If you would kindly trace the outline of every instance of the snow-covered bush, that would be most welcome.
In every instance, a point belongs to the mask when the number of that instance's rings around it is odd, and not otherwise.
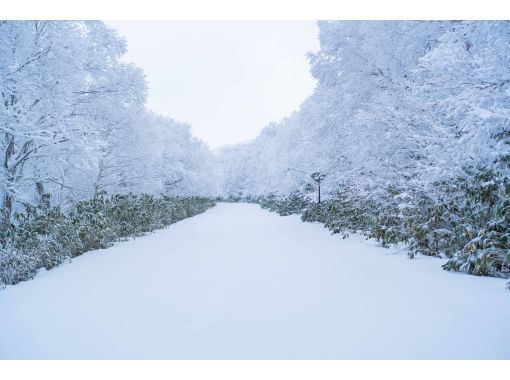
[[[79,202],[74,209],[65,214],[59,208],[32,207],[28,205],[25,212],[16,215],[16,222],[0,230],[0,286],[17,283],[32,278],[40,268],[50,269],[89,250],[109,247],[114,241],[150,232],[203,212],[214,205],[214,201],[208,198],[196,197],[174,197],[130,194],[109,196],[105,193],[101,193],[92,200]]]
[[[287,196],[283,196],[279,194],[272,193],[267,195],[253,198],[255,202],[259,203],[262,207],[278,213],[283,216],[285,215],[300,214],[305,211],[309,203],[305,197],[299,192],[295,192]],[[249,196],[247,199],[251,199]]]
[[[37,251],[26,252],[20,251],[12,247],[9,246],[5,247],[0,247],[0,288],[8,284],[15,284],[32,278],[39,268],[44,268],[40,259],[39,259]]]
[[[452,258],[443,267],[448,270],[464,271],[472,274],[510,277],[510,181],[508,177],[485,171],[474,179],[477,186],[473,186],[469,189],[473,200],[470,206],[475,209],[470,214],[470,222],[464,232],[465,241],[461,249],[456,251]]]
[[[427,196],[403,197],[396,188],[386,189],[387,199],[383,200],[368,195],[364,197],[348,190],[340,192],[330,199],[319,204],[297,195],[286,197],[273,194],[257,197],[257,202],[263,207],[282,215],[301,214],[302,221],[319,221],[334,233],[341,233],[345,236],[350,232],[362,233],[381,242],[383,246],[404,242],[409,244],[409,254],[412,259],[417,254],[451,258],[443,267],[448,270],[464,271],[475,275],[510,276],[510,182],[508,178],[480,168],[477,173],[467,179],[458,179],[456,186],[449,186],[444,183],[437,184],[436,194],[438,198],[434,200]]]

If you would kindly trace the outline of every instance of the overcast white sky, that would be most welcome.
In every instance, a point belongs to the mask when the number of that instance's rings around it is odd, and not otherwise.
[[[145,71],[150,88],[148,102],[148,107],[159,113],[190,124],[194,135],[208,143],[212,148],[244,141],[256,137],[262,128],[272,121],[278,121],[298,108],[301,103],[313,90],[315,83],[309,72],[306,52],[318,50],[317,27],[314,21],[108,21],[107,23],[127,39],[128,52],[123,60],[134,63]]]

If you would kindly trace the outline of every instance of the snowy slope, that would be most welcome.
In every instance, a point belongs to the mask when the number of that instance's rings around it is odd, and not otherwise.
[[[406,259],[405,253],[377,247],[375,243],[356,236],[343,240],[316,224],[302,223],[297,216],[281,217],[248,204],[221,204],[207,212],[150,235],[103,250],[87,253],[68,264],[37,276],[34,280],[10,287],[0,292],[0,358],[249,358],[309,359],[352,358],[510,358],[510,297],[503,280],[450,273],[441,270],[441,259],[423,257],[413,260]]]

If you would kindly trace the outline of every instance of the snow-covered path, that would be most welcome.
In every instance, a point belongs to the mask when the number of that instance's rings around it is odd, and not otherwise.
[[[248,204],[220,204],[205,213],[178,223],[156,233],[103,250],[86,253],[71,263],[38,275],[35,279],[0,291],[0,358],[217,358],[278,359],[388,358],[510,358],[510,293],[504,289],[504,280],[449,273],[442,270],[438,259],[424,257],[408,261],[403,254],[377,247],[375,243],[356,236],[344,240],[338,235],[332,236],[320,225],[301,222],[297,216],[281,217]]]

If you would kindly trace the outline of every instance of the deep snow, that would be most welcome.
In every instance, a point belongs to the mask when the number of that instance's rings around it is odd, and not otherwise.
[[[0,291],[0,358],[148,358],[245,359],[416,358],[510,358],[510,295],[502,279],[482,278],[442,271],[440,259],[424,257],[409,261],[402,250],[381,248],[359,236],[343,239],[338,235],[333,236],[319,224],[302,223],[297,216],[281,217],[250,204],[220,204],[205,213],[180,222],[153,234],[118,244],[112,248],[87,253],[68,264],[38,275],[35,279]]]

